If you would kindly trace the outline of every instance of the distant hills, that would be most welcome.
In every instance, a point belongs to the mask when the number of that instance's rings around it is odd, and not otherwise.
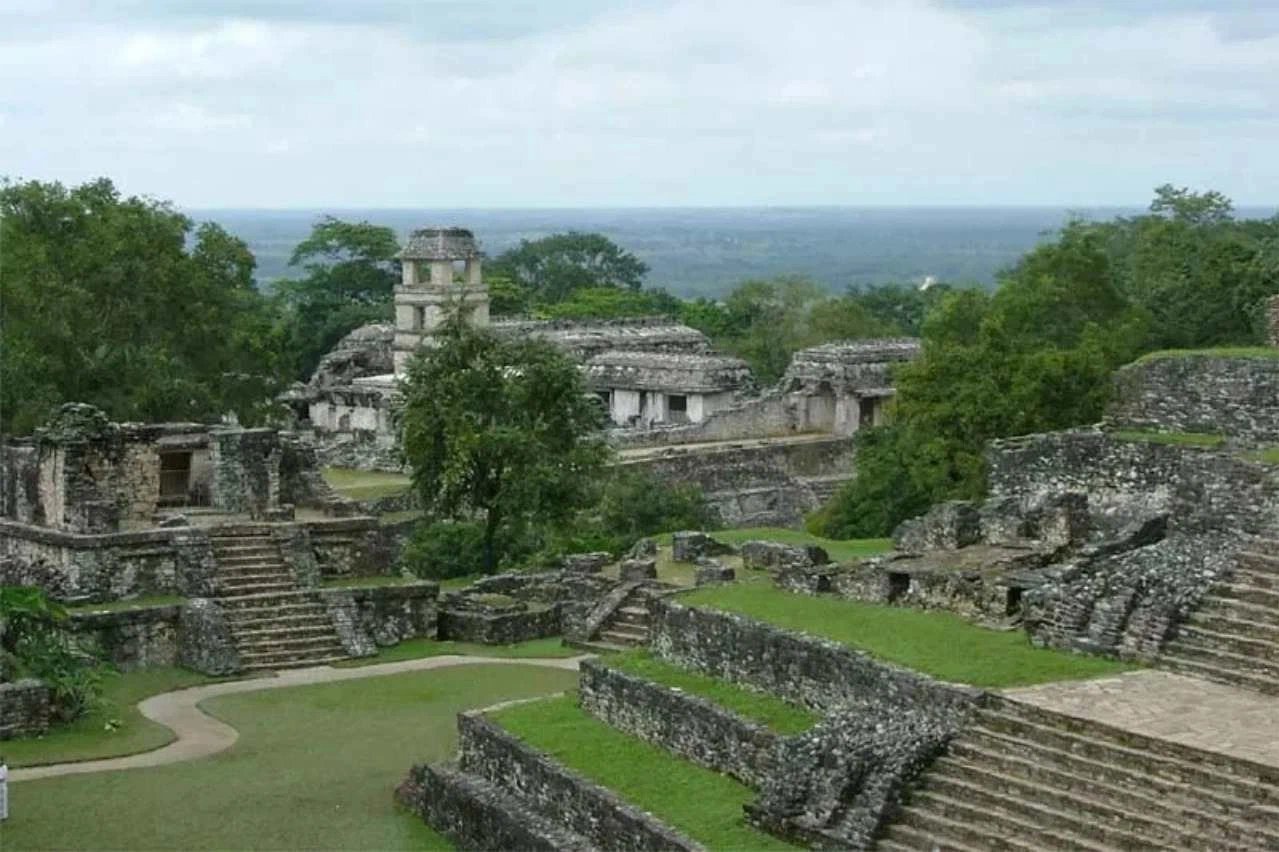
[[[726,208],[477,210],[408,209],[256,210],[187,210],[193,218],[218,222],[248,243],[258,260],[258,280],[263,283],[293,274],[286,264],[293,247],[306,236],[312,223],[322,214],[389,225],[402,236],[415,227],[434,224],[459,225],[473,229],[488,254],[496,254],[521,240],[569,230],[601,232],[642,258],[652,267],[646,283],[684,297],[723,295],[743,279],[793,274],[807,276],[839,292],[851,285],[921,282],[929,275],[941,281],[992,283],[996,274],[1074,215],[1097,220],[1138,213],[1138,209],[1101,208],[1082,210],[1040,207],[836,208]],[[1274,210],[1240,211],[1240,216],[1269,216]]]

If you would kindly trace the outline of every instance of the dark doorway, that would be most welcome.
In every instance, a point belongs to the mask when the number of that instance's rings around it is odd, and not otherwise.
[[[877,402],[876,398],[862,398],[858,400],[859,410],[859,428],[864,428],[874,426]]]
[[[160,454],[160,475],[159,504],[166,506],[185,505],[189,500],[192,452],[187,451],[165,452]]]
[[[888,575],[889,584],[888,595],[888,603],[894,603],[905,597],[909,593],[910,579],[910,574],[899,572],[890,572]]]

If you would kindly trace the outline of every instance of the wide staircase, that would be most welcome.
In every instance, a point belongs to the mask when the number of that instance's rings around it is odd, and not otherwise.
[[[1224,682],[1279,696],[1279,540],[1258,538],[1251,541],[1236,557],[1236,565],[1228,577],[1211,588],[1199,606],[1179,629],[1175,638],[1166,644],[1156,662],[1161,667],[1187,675]]]
[[[970,726],[928,770],[878,844],[880,850],[1104,850],[1165,849],[1210,850],[1279,849],[1279,772],[1213,753],[1139,735],[991,695]]]
[[[642,586],[631,591],[618,607],[607,618],[596,633],[595,639],[607,646],[614,646],[620,648],[633,647],[647,644],[650,634],[650,592]]]
[[[250,672],[326,664],[347,658],[327,610],[316,594],[299,588],[291,570],[282,557],[268,526],[243,525],[220,530],[210,534],[217,566],[215,599],[225,611],[243,668]]]

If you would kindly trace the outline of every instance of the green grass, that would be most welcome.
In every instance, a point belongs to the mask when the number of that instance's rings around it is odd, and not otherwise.
[[[834,540],[816,536],[801,530],[772,527],[756,527],[712,531],[708,532],[713,538],[726,543],[737,545],[750,540],[765,540],[798,546],[815,545],[822,547],[835,562],[845,562],[886,552],[892,549],[892,539],[868,539]],[[657,537],[659,543],[669,545],[671,541],[671,534],[667,533]]]
[[[1155,360],[1173,358],[1181,358],[1201,356],[1231,358],[1263,358],[1268,359],[1279,358],[1279,349],[1262,346],[1253,347],[1222,347],[1198,349],[1185,349],[1161,350],[1147,353],[1138,358],[1136,363],[1143,363]]]
[[[385,513],[379,516],[379,523],[383,526],[388,526],[411,520],[416,520],[424,517],[425,513],[421,510],[404,510],[402,511]]]
[[[324,468],[323,475],[330,486],[341,495],[354,500],[369,500],[396,495],[406,492],[410,486],[410,478],[404,474],[378,471],[369,471],[341,468]]]
[[[1143,430],[1115,430],[1107,433],[1112,437],[1118,440],[1129,441],[1142,441],[1167,445],[1212,448],[1220,447],[1226,441],[1226,436],[1220,434],[1206,433],[1171,432],[1162,432]]]
[[[570,695],[505,708],[492,714],[495,721],[536,749],[545,752],[569,768],[609,788],[624,799],[712,849],[733,850],[765,850],[794,848],[749,826],[744,820],[742,806],[756,798],[750,789],[731,778],[684,761],[662,749],[615,730],[583,712]]]
[[[375,576],[361,576],[343,577],[324,580],[321,584],[323,588],[363,588],[410,585],[421,582],[417,577],[406,577],[395,575],[379,575]]]
[[[150,769],[32,781],[10,786],[11,818],[0,827],[0,847],[6,851],[34,849],[370,849],[374,850],[447,849],[451,846],[416,817],[394,805],[393,792],[413,763],[447,760],[456,748],[455,716],[460,711],[512,699],[548,694],[572,688],[574,673],[519,665],[472,666],[218,697],[202,703],[203,708],[238,729],[241,737],[231,749],[209,758]]]
[[[376,656],[343,661],[333,664],[338,667],[353,667],[446,655],[483,656],[516,659],[547,657],[552,658],[566,658],[581,655],[583,651],[564,646],[559,638],[543,638],[510,645],[487,645],[475,643],[421,639],[407,640],[396,645],[380,648]]]
[[[1279,464],[1279,447],[1267,447],[1256,450],[1244,452],[1239,455],[1244,458],[1250,461],[1259,462],[1265,464],[1274,465]]]
[[[11,766],[29,766],[121,756],[157,749],[173,741],[173,734],[168,728],[146,719],[135,706],[138,702],[153,695],[215,681],[211,677],[176,667],[157,667],[132,672],[108,674],[104,679],[101,707],[68,725],[57,727],[43,737],[16,739],[0,743],[0,751]],[[107,725],[112,721],[119,722],[113,731]]]
[[[186,599],[178,596],[151,596],[105,603],[80,604],[66,607],[69,614],[128,611],[153,607],[177,605],[186,604]]]
[[[1114,660],[1033,647],[1021,631],[995,631],[978,627],[953,614],[929,612],[857,602],[835,597],[792,594],[761,583],[706,587],[684,595],[680,602],[739,613],[788,629],[799,630],[866,651],[879,659],[905,666],[943,680],[989,688],[997,688],[1114,674],[1134,667]]]
[[[794,734],[808,729],[820,719],[817,715],[805,709],[785,702],[773,696],[748,690],[736,685],[671,665],[654,657],[646,651],[634,651],[608,656],[601,661],[612,668],[701,697],[783,734]]]

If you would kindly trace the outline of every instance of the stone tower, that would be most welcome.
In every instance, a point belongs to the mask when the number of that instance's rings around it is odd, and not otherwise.
[[[396,328],[393,347],[395,373],[402,373],[409,358],[435,330],[444,318],[446,311],[456,305],[465,305],[470,311],[471,322],[477,325],[487,325],[489,321],[489,298],[482,277],[481,254],[471,231],[461,228],[424,228],[413,231],[398,256],[402,263],[402,280],[394,295]]]

